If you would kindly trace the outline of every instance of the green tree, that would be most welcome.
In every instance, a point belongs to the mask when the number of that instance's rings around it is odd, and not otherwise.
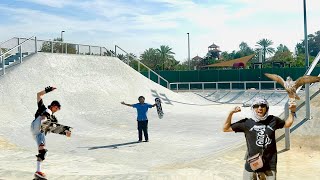
[[[274,55],[271,59],[273,60],[271,61],[277,61],[288,62],[293,63],[294,61],[293,54],[294,53],[290,52],[291,51],[287,48],[288,47],[282,44],[280,44],[277,48],[277,50]]]
[[[141,62],[143,63],[150,68],[154,70],[160,70],[160,54],[157,50],[153,48],[148,48],[150,49],[146,49],[140,56]]]
[[[162,70],[166,69],[165,68],[165,65],[170,65],[171,68],[171,64],[175,64],[176,60],[175,60],[173,55],[175,54],[169,46],[165,45],[161,45],[159,49],[156,50],[159,52],[161,61],[162,63]]]
[[[308,37],[308,47],[309,55],[315,57],[320,51],[320,31],[318,31],[314,33],[316,34],[309,34]],[[305,41],[303,40],[302,42],[297,44],[296,47],[297,52],[295,53],[300,54],[305,53]]]
[[[263,55],[263,61],[264,63],[266,59],[266,55],[269,55],[274,53],[275,51],[275,49],[269,46],[273,45],[273,42],[270,40],[264,38],[264,39],[259,40],[257,43],[258,47],[257,50],[258,50],[262,49]]]
[[[62,42],[61,38],[56,38],[52,41],[57,41],[59,42],[54,42],[46,41],[42,44],[40,52],[52,52],[52,47],[54,53],[65,53],[66,49],[66,44],[62,43]],[[67,53],[70,54],[75,54],[77,53],[76,46],[72,44],[67,44]]]
[[[239,59],[241,57],[242,57],[250,55],[255,53],[253,49],[251,47],[250,48],[246,42],[241,42],[239,46],[240,50],[238,52],[240,55]]]

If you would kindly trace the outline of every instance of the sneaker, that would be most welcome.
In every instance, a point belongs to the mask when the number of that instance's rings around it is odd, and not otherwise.
[[[138,143],[141,143],[142,141],[143,140],[139,140]]]
[[[144,142],[149,142],[149,140],[145,140]]]
[[[37,172],[36,171],[35,176],[42,178],[44,178],[45,180],[46,176],[43,172]]]

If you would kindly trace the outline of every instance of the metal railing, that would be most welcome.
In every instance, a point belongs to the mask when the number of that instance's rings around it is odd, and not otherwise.
[[[138,70],[136,71],[140,72],[141,68],[141,65],[147,69],[148,73],[148,79],[152,80],[151,79],[151,73],[152,73],[157,76],[157,83],[161,85],[161,80],[165,82],[166,83],[166,87],[168,88],[170,87],[170,83],[167,80],[157,73],[143,63],[134,56],[133,56],[124,50],[120,47],[116,45],[115,46],[115,56],[117,56],[117,49],[118,49],[125,53],[126,54],[126,58],[127,58],[125,62],[125,63],[129,65],[130,61],[130,59],[128,58],[132,57],[130,58],[138,63]]]
[[[170,83],[169,85],[169,89],[178,91],[182,89],[185,90],[191,91],[192,89],[192,85],[201,85],[201,87],[197,86],[198,87],[193,89],[195,89],[204,91],[206,89],[212,89],[219,90],[219,87],[220,84],[227,84],[230,86],[226,89],[232,90],[246,90],[249,88],[254,88],[258,90],[261,90],[262,84],[273,84],[273,89],[276,89],[276,82],[274,81],[223,81],[219,82],[182,82]],[[205,85],[214,85],[214,88],[206,88]],[[187,85],[187,88],[179,88],[180,85],[180,87],[183,85]],[[257,85],[259,86],[249,86],[253,84]],[[236,88],[240,85],[243,88]],[[172,86],[175,85],[175,86],[173,89]],[[220,88],[221,89],[225,89],[227,88]]]
[[[5,52],[1,54],[0,55],[0,59],[1,65],[0,69],[2,69],[2,75],[4,75],[6,70],[6,68],[10,66],[10,63],[12,63],[16,64],[17,62],[22,63],[25,56],[25,55],[29,55],[32,53],[36,53],[37,51],[37,41],[36,37],[33,36],[27,39],[25,39],[21,44],[20,41],[22,39],[18,39],[18,44],[15,46],[9,49]],[[25,50],[25,45],[29,42],[35,43],[34,44],[34,51],[30,52]],[[18,61],[14,58],[16,57],[19,61]],[[5,42],[7,42],[11,40],[11,39],[7,41]],[[12,60],[10,59],[9,61],[9,58],[12,58]],[[12,54],[16,53],[15,54],[15,55]],[[3,42],[2,45],[4,44]]]

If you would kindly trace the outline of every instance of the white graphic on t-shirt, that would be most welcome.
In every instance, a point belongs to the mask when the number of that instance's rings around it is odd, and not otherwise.
[[[265,147],[266,149],[267,145],[271,144],[271,140],[272,141],[266,133],[265,135],[266,126],[264,125],[254,125],[249,131],[255,130],[256,132],[257,137],[256,144],[257,146],[262,147],[263,147],[264,141],[264,137],[266,134],[265,143]],[[268,124],[267,128],[272,129],[270,130],[274,131]]]

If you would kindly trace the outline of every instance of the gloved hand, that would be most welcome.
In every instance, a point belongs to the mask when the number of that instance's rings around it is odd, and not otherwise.
[[[45,88],[45,92],[48,93],[56,89],[57,88],[49,86]]]

